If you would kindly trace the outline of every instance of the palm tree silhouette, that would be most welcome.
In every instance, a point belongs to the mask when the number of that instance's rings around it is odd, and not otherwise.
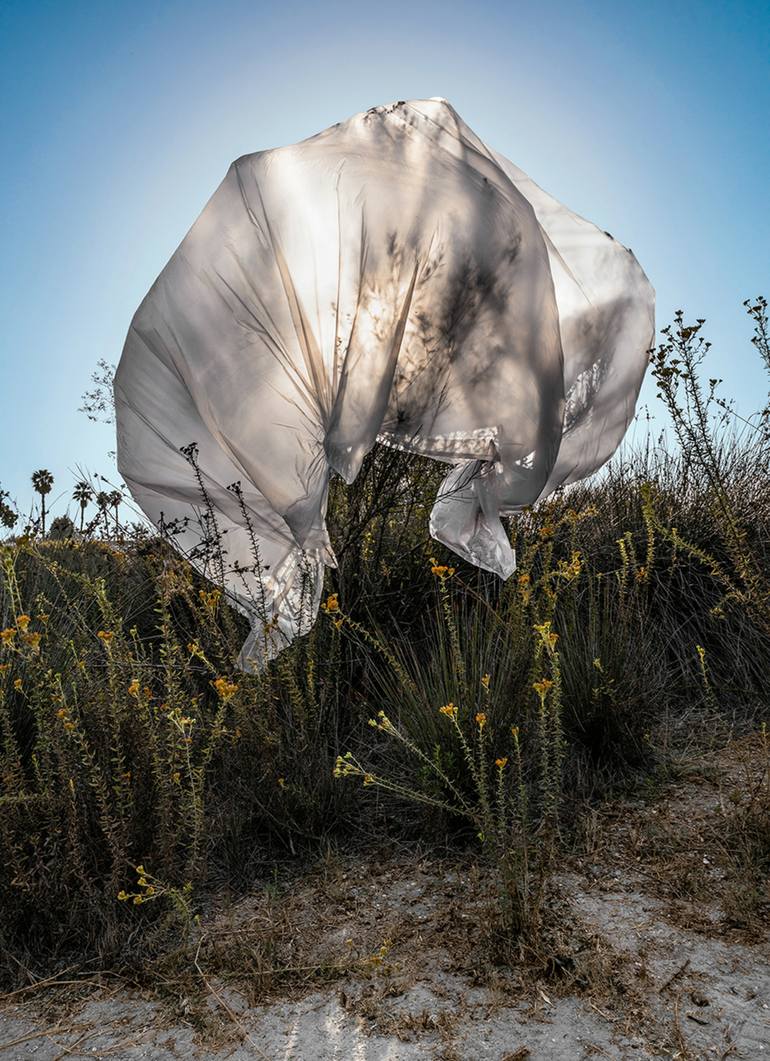
[[[89,483],[84,480],[80,480],[76,485],[73,492],[73,500],[79,504],[80,508],[80,532],[83,533],[84,523],[84,515],[86,507],[93,497],[93,490]]]
[[[110,494],[105,491],[99,491],[96,495],[96,503],[104,522],[104,526],[105,534],[109,535],[108,510],[111,504]]]
[[[47,469],[41,469],[34,472],[31,477],[31,481],[34,489],[41,497],[41,528],[42,536],[45,536],[46,530],[46,504],[45,500],[46,496],[51,490],[54,480],[53,476]]]
[[[116,535],[119,531],[119,506],[122,501],[122,495],[121,491],[116,489],[109,493],[109,502],[113,510]]]

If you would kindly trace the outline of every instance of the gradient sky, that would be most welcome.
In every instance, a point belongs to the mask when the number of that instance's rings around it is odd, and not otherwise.
[[[632,248],[657,290],[659,326],[681,306],[690,318],[705,317],[714,348],[710,375],[720,375],[744,412],[757,408],[768,388],[751,346],[741,301],[760,292],[770,296],[770,4],[750,2],[480,2],[338,3],[180,2],[82,3],[0,0],[0,137],[2,142],[0,277],[0,485],[28,507],[30,472],[44,465],[57,477],[52,497],[70,488],[77,465],[111,474],[112,429],[93,425],[76,409],[99,357],[116,364],[133,311],[236,156],[299,140],[374,104],[445,95],[480,136],[523,168],[545,189]],[[652,402],[654,389],[648,381],[643,396]]]

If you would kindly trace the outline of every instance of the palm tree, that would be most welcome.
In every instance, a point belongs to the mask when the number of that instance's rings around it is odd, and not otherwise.
[[[93,490],[89,483],[84,480],[80,480],[76,485],[73,492],[73,500],[79,504],[80,508],[80,531],[82,535],[84,525],[84,515],[86,507],[93,497]]]
[[[109,502],[113,510],[115,522],[115,531],[117,535],[119,532],[119,507],[122,501],[122,495],[121,491],[116,489],[109,493]]]
[[[110,494],[104,491],[99,491],[96,495],[96,503],[104,522],[105,535],[109,535],[108,510],[111,503]]]
[[[31,477],[31,481],[34,489],[41,497],[41,529],[43,538],[46,532],[46,505],[45,500],[46,496],[51,490],[54,480],[53,476],[47,469],[40,469],[33,473]]]

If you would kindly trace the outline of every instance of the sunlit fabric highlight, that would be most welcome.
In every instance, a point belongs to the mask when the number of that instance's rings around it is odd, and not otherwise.
[[[654,292],[632,253],[609,235],[566,209],[476,136],[445,100],[432,99],[373,108],[298,144],[238,158],[148,293],[131,323],[115,381],[119,469],[138,504],[155,524],[175,531],[175,541],[204,572],[222,582],[254,627],[241,655],[244,667],[258,666],[304,629],[318,610],[324,567],[335,562],[324,519],[331,473],[351,482],[376,441],[451,464],[431,514],[430,533],[463,558],[506,579],[516,564],[502,517],[599,468],[616,449],[632,417],[653,337]]]

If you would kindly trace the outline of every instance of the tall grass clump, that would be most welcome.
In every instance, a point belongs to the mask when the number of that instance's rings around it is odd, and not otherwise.
[[[264,675],[243,675],[234,665],[245,630],[216,587],[206,585],[161,543],[145,545],[20,540],[0,547],[0,779],[0,904],[0,954],[31,962],[39,955],[96,954],[106,960],[126,954],[128,938],[148,952],[187,931],[202,889],[251,879],[261,868],[319,838],[338,813],[340,799],[330,780],[337,745],[326,727],[330,692],[325,660],[334,661],[321,629]],[[137,881],[153,879],[150,888],[137,890]]]

